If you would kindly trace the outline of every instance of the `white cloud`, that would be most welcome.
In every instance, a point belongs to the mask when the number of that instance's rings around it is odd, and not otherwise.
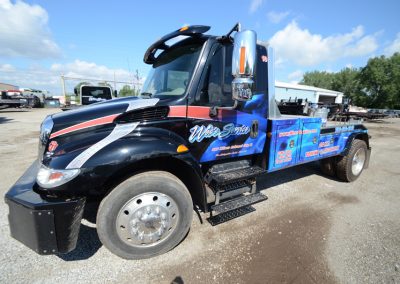
[[[249,12],[252,13],[256,12],[258,8],[262,5],[263,1],[264,0],[252,0],[250,5]]]
[[[78,77],[94,79],[109,80],[109,81],[114,80],[114,72],[116,78],[120,81],[132,81],[132,75],[127,70],[123,69],[112,69],[107,67],[103,65],[97,65],[96,63],[79,60],[74,61],[66,64],[54,64],[50,67],[50,71],[60,75],[63,74],[69,77]]]
[[[396,52],[400,52],[400,32],[398,33],[397,33],[396,37],[391,44],[387,46],[384,50],[385,55],[390,56],[394,54]]]
[[[368,35],[364,36],[364,30],[362,26],[358,26],[348,33],[333,35],[327,37],[317,34],[312,34],[309,30],[300,28],[296,21],[292,21],[282,30],[276,32],[270,40],[271,45],[275,48],[278,60],[285,62],[290,61],[301,66],[311,66],[319,64],[323,62],[333,61],[340,58],[351,57],[355,57],[367,55],[375,51],[378,47],[376,39],[376,35]]]
[[[289,16],[290,12],[291,11],[279,12],[272,11],[267,14],[267,16],[268,20],[272,23],[277,24],[281,22],[283,20],[288,16]]]
[[[13,72],[15,69],[15,67],[10,64],[1,64],[0,67],[0,72]]]
[[[30,5],[21,1],[13,3],[9,0],[0,0],[0,56],[9,57],[24,57],[38,59],[56,57],[60,56],[61,52],[59,47],[52,39],[48,25],[48,14],[43,8],[37,5]]]
[[[54,64],[49,68],[45,68],[41,66],[35,66],[25,69],[20,69],[8,64],[4,64],[0,65],[0,77],[2,82],[15,84],[20,87],[24,87],[48,90],[53,94],[61,94],[61,76],[62,74],[68,77],[87,79],[90,83],[90,79],[97,79],[107,81],[113,85],[114,73],[116,81],[128,82],[132,83],[133,75],[125,69],[115,68],[117,69],[110,68],[106,66],[80,60],[76,60],[72,62],[64,64]],[[73,88],[81,80],[68,80],[66,86],[67,92],[72,92]],[[117,84],[117,88],[120,88],[123,84]],[[144,78],[143,77],[140,83],[143,83]]]
[[[297,70],[289,74],[288,75],[288,80],[292,82],[296,82],[296,83],[300,81],[302,79],[304,72],[301,70]]]

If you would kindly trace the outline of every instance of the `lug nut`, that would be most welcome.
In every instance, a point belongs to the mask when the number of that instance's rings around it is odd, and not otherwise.
[[[142,215],[143,214],[142,211],[138,211],[136,214],[137,218],[140,218]]]
[[[166,220],[167,216],[166,217],[166,213],[162,212],[164,213],[161,213],[161,218],[162,220]]]
[[[150,214],[151,213],[151,209],[152,208],[148,207],[146,209],[147,214]]]
[[[155,211],[158,216],[160,213],[160,207],[156,207],[156,210]]]

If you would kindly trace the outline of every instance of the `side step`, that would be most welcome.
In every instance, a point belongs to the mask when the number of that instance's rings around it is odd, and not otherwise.
[[[257,193],[251,194],[244,196],[239,197],[228,201],[211,206],[211,210],[220,214],[206,218],[210,224],[214,226],[233,219],[255,211],[255,210],[251,205],[262,201],[267,200],[267,196],[259,192]]]
[[[231,220],[250,213],[256,210],[254,207],[250,206],[247,206],[223,213],[207,218],[207,221],[213,226],[219,225],[220,224]]]
[[[225,171],[217,173],[212,173],[207,177],[209,185],[210,184],[215,184],[219,186],[238,181],[245,180],[252,178],[254,178],[264,173],[266,171],[260,167],[254,166],[253,167],[249,167],[237,169],[229,171]]]
[[[267,199],[267,196],[259,192],[258,193],[250,194],[245,196],[241,196],[237,198],[228,201],[215,205],[211,206],[211,210],[219,213],[223,213],[229,211],[239,208],[254,204],[263,201]]]

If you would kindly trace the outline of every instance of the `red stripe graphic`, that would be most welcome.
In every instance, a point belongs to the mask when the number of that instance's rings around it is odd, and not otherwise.
[[[116,117],[121,114],[114,114],[112,115],[111,115],[87,121],[74,125],[58,131],[51,134],[50,139],[54,138],[58,136],[62,135],[76,131],[91,127],[112,123]]]
[[[170,106],[170,111],[169,109],[168,117],[186,117],[186,106]]]
[[[223,116],[225,118],[238,115],[240,113],[239,111],[222,109],[218,110],[218,116],[216,117],[210,117],[210,107],[193,106],[189,106],[188,108],[187,106],[187,117],[190,118],[208,120],[222,120]],[[186,106],[171,106],[170,109],[170,113],[169,111],[168,117],[186,117]]]

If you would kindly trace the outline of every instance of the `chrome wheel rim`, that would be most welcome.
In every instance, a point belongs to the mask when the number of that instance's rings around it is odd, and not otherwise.
[[[179,211],[177,205],[173,199],[167,195],[156,192],[147,192],[139,195],[131,199],[119,210],[116,221],[116,228],[119,238],[125,243],[131,246],[138,247],[149,247],[160,243],[166,240],[176,228],[179,217]]]
[[[352,174],[356,176],[360,174],[363,168],[365,162],[366,156],[364,149],[361,148],[357,150],[353,157],[352,164]]]

